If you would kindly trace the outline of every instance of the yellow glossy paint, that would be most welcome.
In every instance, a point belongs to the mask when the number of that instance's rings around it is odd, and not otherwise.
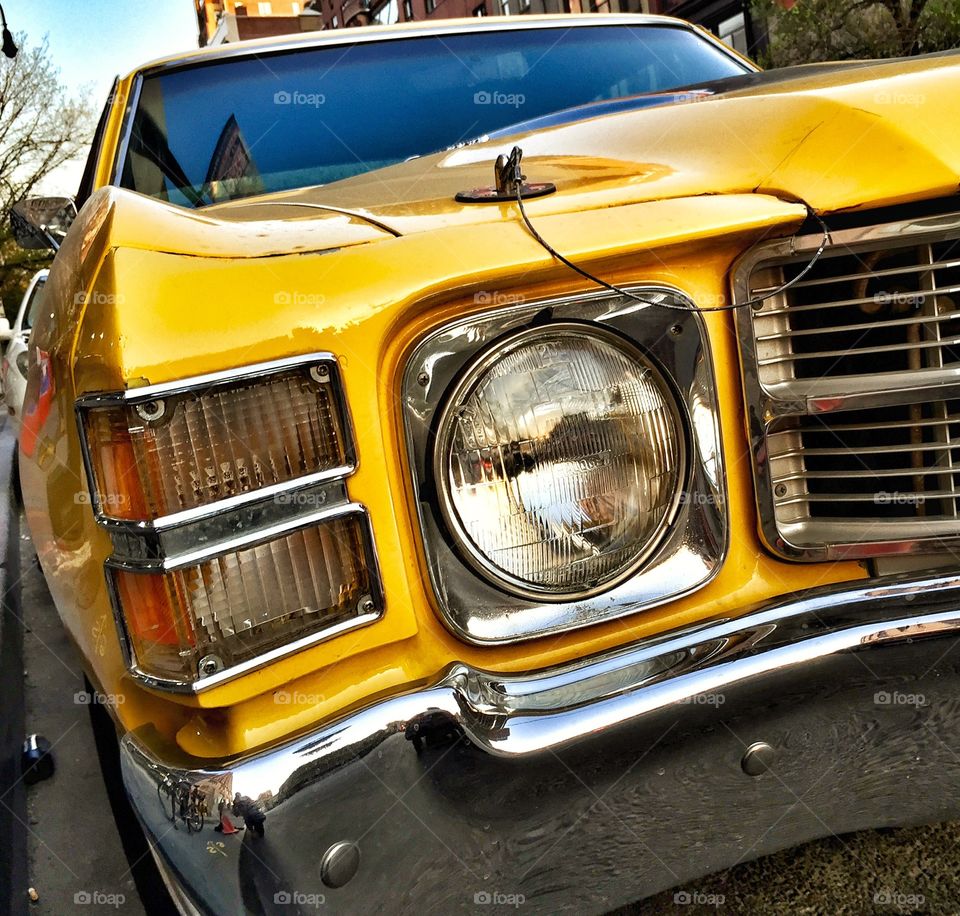
[[[277,208],[264,198],[189,212],[130,193],[104,188],[86,207],[53,266],[46,299],[53,311],[34,330],[34,346],[50,360],[56,389],[30,452],[20,457],[28,517],[54,599],[97,684],[128,699],[115,710],[124,729],[151,724],[199,756],[221,758],[275,742],[385,695],[429,681],[456,661],[503,672],[538,669],[717,617],[733,617],[779,595],[866,575],[859,563],[794,565],[770,557],[759,542],[732,315],[705,314],[718,384],[731,531],[727,558],[717,578],[696,593],[621,620],[515,645],[479,648],[459,641],[440,624],[429,585],[406,464],[399,386],[407,355],[424,335],[453,319],[488,308],[475,294],[499,292],[534,300],[591,288],[549,257],[520,225],[514,205],[470,207],[453,202],[454,191],[489,181],[496,145],[486,144],[409,163],[327,187],[275,196],[300,207]],[[383,619],[194,697],[168,695],[141,688],[127,676],[110,620],[102,569],[110,544],[87,505],[72,405],[77,395],[165,381],[318,350],[332,350],[340,360],[361,459],[348,491],[371,512],[388,606]],[[702,306],[726,302],[730,267],[743,252],[762,238],[794,232],[807,213],[799,198],[826,211],[954,193],[960,172],[960,119],[918,108],[910,122],[883,116],[870,94],[929,91],[953,113],[960,103],[940,87],[949,68],[936,60],[874,75],[812,76],[793,91],[747,91],[733,99],[623,115],[524,137],[528,175],[559,183],[557,195],[528,204],[539,229],[558,249],[611,281],[676,285]],[[834,151],[843,131],[857,162],[840,162]],[[32,367],[26,401],[37,406],[41,373]],[[727,138],[750,125],[751,150]],[[890,169],[893,156],[908,167]]]

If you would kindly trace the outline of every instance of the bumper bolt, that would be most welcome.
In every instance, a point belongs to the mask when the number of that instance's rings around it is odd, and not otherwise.
[[[741,766],[745,774],[756,777],[761,775],[771,768],[777,754],[773,747],[767,743],[760,741],[753,744],[748,747],[741,761]]]
[[[326,887],[335,888],[342,887],[350,881],[356,873],[360,862],[360,851],[358,846],[351,842],[341,841],[331,846],[325,853],[322,859],[320,868],[321,878]]]

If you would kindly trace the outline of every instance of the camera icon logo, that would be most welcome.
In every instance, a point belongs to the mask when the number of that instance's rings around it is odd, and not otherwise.
[[[479,91],[474,94],[474,103],[480,105],[488,105],[492,103],[492,97],[490,92],[486,91]]]
[[[77,891],[74,896],[74,905],[89,905],[92,901],[92,897],[89,891]]]
[[[292,101],[292,96],[290,92],[283,90],[279,90],[274,95],[274,104],[281,105],[289,105]]]
[[[286,891],[280,891],[274,894],[274,904],[287,905],[292,902],[292,897],[290,893]]]

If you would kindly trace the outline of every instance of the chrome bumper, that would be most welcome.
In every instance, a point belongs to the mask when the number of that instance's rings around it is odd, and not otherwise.
[[[501,676],[454,664],[431,686],[382,701],[278,748],[216,765],[184,758],[145,730],[124,736],[121,758],[126,789],[171,878],[199,913],[228,913],[405,912],[507,911],[599,913],[753,857],[831,833],[940,820],[960,814],[960,575],[881,579],[802,593],[790,601],[531,676]],[[198,831],[164,809],[162,784],[199,786],[212,813]],[[247,830],[231,835],[214,832],[217,799],[237,796],[259,801],[264,822],[244,803]],[[748,752],[759,741],[771,748]]]

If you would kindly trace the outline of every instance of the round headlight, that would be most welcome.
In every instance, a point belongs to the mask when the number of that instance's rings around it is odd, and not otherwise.
[[[434,467],[444,518],[468,561],[495,584],[528,598],[568,600],[607,590],[633,573],[654,550],[678,503],[684,477],[685,453],[683,429],[674,398],[660,371],[642,353],[612,333],[593,327],[570,324],[523,331],[479,357],[452,391],[440,419]]]

